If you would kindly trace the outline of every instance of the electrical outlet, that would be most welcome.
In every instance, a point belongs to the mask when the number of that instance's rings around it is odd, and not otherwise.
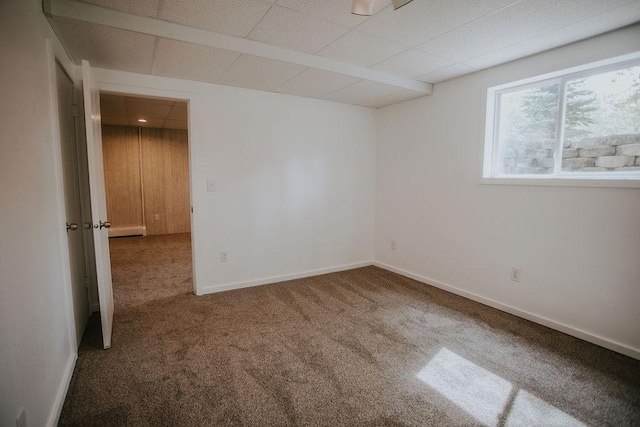
[[[521,282],[522,274],[522,272],[520,268],[512,267],[511,270],[511,280],[517,282]]]
[[[159,214],[155,214],[154,217],[155,221],[159,221],[160,219],[160,218]]]
[[[26,427],[26,418],[25,409],[21,407],[19,415],[16,419],[16,427]]]
[[[226,252],[221,252],[220,255],[221,262],[228,262],[228,253]]]
[[[395,250],[397,249],[397,245],[395,240],[391,240],[390,246],[391,250]]]

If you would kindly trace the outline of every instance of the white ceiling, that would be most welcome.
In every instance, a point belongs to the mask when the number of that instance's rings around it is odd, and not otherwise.
[[[187,103],[183,101],[143,98],[102,93],[100,97],[101,118],[102,124],[109,125],[178,129],[187,129],[188,122],[187,115]],[[137,120],[146,119],[147,123],[142,123]]]
[[[373,17],[363,17],[350,14],[352,0],[85,0],[83,1],[133,14],[156,18],[208,31],[256,41],[294,51],[301,52],[398,76],[434,84],[485,68],[589,37],[640,21],[640,0],[416,0],[395,12],[387,0],[376,0]],[[331,72],[294,63],[258,56],[65,18],[54,15],[52,22],[64,45],[75,60],[88,59],[93,66],[264,90],[378,108],[425,95],[419,91],[357,77],[352,74]]]

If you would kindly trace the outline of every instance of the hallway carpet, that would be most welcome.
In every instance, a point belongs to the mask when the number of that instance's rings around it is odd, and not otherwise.
[[[61,425],[131,426],[228,425],[274,426],[285,425],[325,426],[534,425],[640,425],[640,362],[530,322],[375,267],[364,268],[275,284],[197,297],[191,291],[188,235],[111,240],[116,307],[112,349],[101,350],[99,317],[93,316],[83,339],[77,363],[60,421]]]

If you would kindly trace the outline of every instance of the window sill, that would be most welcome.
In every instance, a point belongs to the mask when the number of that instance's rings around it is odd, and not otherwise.
[[[498,185],[542,186],[584,187],[607,188],[640,188],[640,177],[626,178],[578,177],[527,177],[484,177],[480,179],[479,184]]]

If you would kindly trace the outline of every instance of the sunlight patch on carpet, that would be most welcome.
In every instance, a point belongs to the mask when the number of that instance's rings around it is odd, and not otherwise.
[[[524,390],[515,389],[510,382],[445,348],[441,348],[431,361],[414,376],[420,380],[462,409],[482,424],[488,426],[496,426],[500,424],[501,419],[506,419],[504,426],[526,426],[543,424],[547,426],[584,426],[584,424],[550,404]]]
[[[509,399],[512,387],[511,383],[443,347],[436,355],[416,376],[419,379],[437,391],[483,424],[493,426],[497,425],[500,416]]]

